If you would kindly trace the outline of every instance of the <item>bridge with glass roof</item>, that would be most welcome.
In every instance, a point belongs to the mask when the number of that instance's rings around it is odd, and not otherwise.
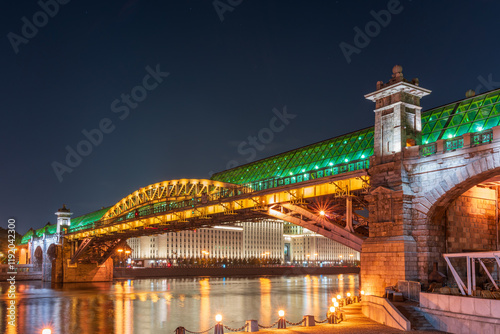
[[[372,223],[391,221],[397,226],[422,215],[432,216],[441,209],[446,194],[454,194],[453,184],[461,184],[460,180],[474,178],[469,170],[466,176],[448,174],[442,167],[443,161],[448,161],[447,168],[454,173],[460,168],[471,168],[481,174],[486,167],[466,167],[478,163],[475,159],[494,152],[496,140],[500,138],[500,89],[465,98],[421,113],[420,98],[431,92],[418,86],[418,80],[408,81],[402,77],[402,72],[395,66],[392,79],[387,84],[377,83],[377,91],[365,97],[377,102],[375,126],[338,136],[214,174],[210,179],[185,179],[160,182],[134,191],[113,206],[71,219],[71,224],[62,227],[61,235],[71,244],[71,263],[103,263],[116,248],[121,246],[128,238],[251,220],[257,221],[271,217],[299,225],[360,251]],[[25,244],[43,236],[55,233],[56,229],[50,225],[38,230],[30,230],[21,240]],[[391,122],[399,122],[389,137],[380,125],[388,116],[395,117]],[[443,170],[433,185],[424,178],[435,170]],[[406,136],[400,151],[389,146]],[[370,221],[356,212],[369,209]],[[401,211],[405,205],[413,213],[410,217]],[[400,229],[393,227],[385,236]],[[414,238],[418,244],[421,238],[415,234]]]

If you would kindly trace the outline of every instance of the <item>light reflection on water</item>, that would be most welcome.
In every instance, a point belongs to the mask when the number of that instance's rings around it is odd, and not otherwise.
[[[19,334],[41,333],[43,328],[50,327],[53,333],[126,333],[171,333],[179,326],[183,326],[192,331],[206,330],[214,325],[217,312],[223,315],[223,324],[234,328],[243,326],[246,320],[257,319],[260,324],[268,325],[276,321],[278,309],[284,309],[288,320],[294,322],[300,321],[303,315],[310,314],[319,319],[324,319],[332,296],[349,292],[358,294],[359,276],[355,274],[333,275],[245,278],[179,278],[118,281],[111,283],[82,283],[51,287],[50,283],[34,282],[17,282],[17,327],[9,326],[7,318],[7,283],[0,284],[0,333]]]

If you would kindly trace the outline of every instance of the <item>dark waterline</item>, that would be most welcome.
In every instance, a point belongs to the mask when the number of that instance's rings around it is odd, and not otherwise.
[[[49,283],[35,282],[17,282],[17,327],[8,326],[6,309],[8,284],[0,283],[1,301],[0,333],[21,334],[41,333],[44,327],[50,327],[54,333],[172,333],[179,325],[193,331],[206,330],[215,324],[215,316],[218,312],[223,315],[223,324],[234,328],[243,326],[246,320],[257,319],[260,324],[269,325],[276,321],[279,308],[285,310],[287,321],[299,322],[304,314],[312,314],[319,320],[324,318],[332,296],[349,292],[357,294],[359,286],[359,276],[354,274],[333,275],[242,278],[191,278],[149,279],[118,281],[111,283],[94,283],[66,284],[60,287],[51,287]]]

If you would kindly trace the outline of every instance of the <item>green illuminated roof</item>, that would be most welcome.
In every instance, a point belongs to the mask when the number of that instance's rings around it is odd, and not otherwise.
[[[30,229],[22,238],[20,244],[25,244],[30,241],[31,236],[34,234],[34,230],[32,229]]]
[[[33,236],[37,237],[41,237],[44,235],[42,234],[50,235],[55,234],[57,231],[57,226],[56,224],[52,225],[51,224],[47,224],[47,225],[41,228],[36,230],[30,229],[22,238],[20,242],[20,244],[25,244],[30,241],[32,235]]]
[[[268,179],[282,178],[331,166],[335,166],[355,161],[367,160],[373,153],[373,134],[374,128],[370,127],[362,130],[326,140],[238,167],[214,174],[211,179],[226,182],[238,184],[245,184]],[[429,110],[422,113],[422,144],[432,143],[440,139],[447,139],[462,135],[466,133],[486,130],[498,125],[500,121],[500,89],[469,98],[468,98]]]
[[[77,217],[71,219],[71,225],[69,229],[70,233],[76,231],[90,227],[89,225],[90,225],[102,218],[104,215],[109,209],[109,207],[108,207]]]
[[[372,127],[327,140],[290,151],[222,172],[214,174],[211,179],[220,181],[233,183],[237,184],[248,183],[261,180],[286,177],[323,168],[347,163],[352,161],[365,160],[373,154],[373,127]]]
[[[486,130],[498,125],[500,120],[500,102],[498,98],[500,94],[500,90],[496,90],[473,97],[465,99],[427,111],[422,116],[422,143],[425,144],[434,142],[440,139],[446,139],[460,136],[466,133],[475,132]]]

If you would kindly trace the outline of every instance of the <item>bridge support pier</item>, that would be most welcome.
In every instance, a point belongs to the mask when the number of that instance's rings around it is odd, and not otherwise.
[[[54,283],[69,283],[92,282],[109,282],[113,280],[113,260],[110,258],[101,265],[95,263],[81,264],[79,263],[71,264],[70,261],[72,253],[71,250],[71,244],[64,239],[62,245],[53,245],[54,248],[52,254],[48,252],[47,258],[51,258],[50,263],[48,263],[44,266],[43,277],[43,281],[50,281]]]

